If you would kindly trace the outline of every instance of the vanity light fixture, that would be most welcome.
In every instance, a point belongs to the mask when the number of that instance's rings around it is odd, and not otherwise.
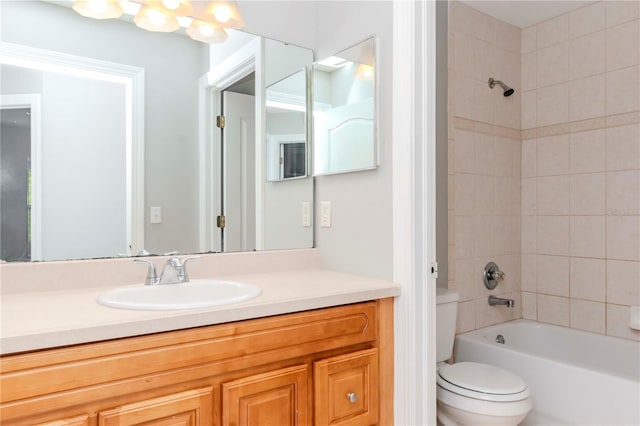
[[[220,43],[225,41],[229,36],[223,28],[216,27],[208,23],[199,20],[193,19],[186,31],[187,35],[195,40],[207,43]]]
[[[83,16],[98,19],[111,19],[120,17],[123,13],[123,9],[118,0],[76,0],[72,7],[76,12]]]
[[[229,37],[224,29],[240,29],[245,25],[235,0],[225,1],[212,1],[198,11],[193,8],[189,0],[133,0],[129,1],[109,0],[76,0],[72,8],[82,15],[98,19],[119,18],[123,13],[135,15],[134,21],[137,26],[149,31],[164,32],[176,31],[181,27],[186,28],[187,35],[195,40],[207,43],[218,43],[223,42]],[[192,18],[197,15],[197,19]]]
[[[176,16],[159,9],[148,6],[142,6],[134,19],[135,24],[139,27],[149,31],[162,32],[172,32],[176,30],[180,27]]]
[[[243,28],[245,24],[237,6],[237,2],[235,0],[229,1],[220,1],[218,0],[210,2],[199,16],[200,19],[213,25],[225,29],[238,29]]]

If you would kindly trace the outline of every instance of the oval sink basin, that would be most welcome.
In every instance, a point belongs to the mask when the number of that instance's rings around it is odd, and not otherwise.
[[[188,283],[170,284],[150,286],[141,284],[116,288],[103,293],[98,297],[97,302],[103,305],[116,308],[140,310],[161,310],[190,309],[224,305],[242,302],[256,297],[261,294],[261,289],[254,285],[230,281],[214,280],[192,280]]]

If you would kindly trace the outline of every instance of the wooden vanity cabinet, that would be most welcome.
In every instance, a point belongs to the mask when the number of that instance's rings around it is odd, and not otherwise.
[[[382,300],[189,329],[5,356],[0,359],[0,422],[4,425],[90,426],[133,425],[258,425],[275,426],[298,425],[393,425],[393,299]]]

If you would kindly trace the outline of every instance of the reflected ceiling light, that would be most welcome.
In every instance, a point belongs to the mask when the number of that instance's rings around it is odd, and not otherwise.
[[[199,20],[193,19],[190,26],[186,30],[187,35],[195,40],[207,43],[219,43],[223,42],[227,39],[228,35],[224,29]]]
[[[186,16],[190,15],[192,11],[192,7],[189,0],[147,0],[147,5],[152,8],[175,16]]]
[[[359,64],[357,68],[356,69],[354,77],[357,79],[362,80],[372,80],[374,76],[374,68],[371,66],[364,64]]]
[[[84,16],[96,19],[111,19],[120,17],[123,13],[123,9],[117,0],[76,0],[72,6],[75,11]]]
[[[343,58],[335,56],[332,56],[317,62],[319,63],[318,64],[337,69],[338,68],[345,66],[349,61]]]
[[[175,16],[160,10],[147,6],[143,6],[134,18],[135,24],[139,27],[149,31],[164,32],[173,32],[179,28],[179,24]]]
[[[239,29],[245,26],[244,20],[240,14],[236,1],[212,1],[204,9],[199,18],[204,21],[219,27],[230,29]]]

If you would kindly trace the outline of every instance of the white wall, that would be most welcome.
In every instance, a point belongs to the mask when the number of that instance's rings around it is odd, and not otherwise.
[[[315,196],[317,218],[321,201],[332,201],[332,228],[315,227],[316,246],[320,249],[324,266],[330,269],[385,279],[393,279],[392,214],[392,169],[391,164],[392,142],[391,138],[392,122],[384,117],[391,117],[392,79],[392,29],[393,10],[391,1],[349,1],[345,2],[316,2],[316,58],[322,59],[375,35],[378,43],[378,88],[379,121],[378,130],[379,166],[377,170],[320,177],[316,177]]]

